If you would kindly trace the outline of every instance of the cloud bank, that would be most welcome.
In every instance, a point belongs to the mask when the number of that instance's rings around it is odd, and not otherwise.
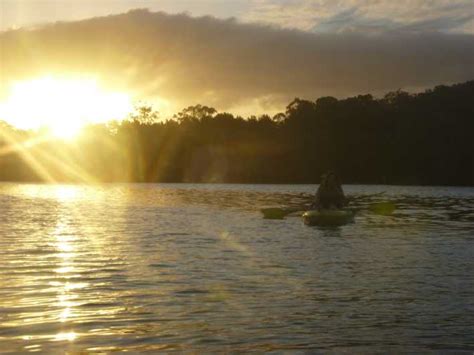
[[[211,17],[192,18],[186,15],[171,15],[140,10],[135,10],[124,14],[66,23],[58,23],[31,30],[14,30],[0,33],[0,99],[7,93],[9,85],[14,81],[49,74],[70,74],[82,73],[99,76],[108,87],[131,91],[135,98],[150,100],[157,99],[169,102],[169,110],[177,110],[187,105],[200,103],[237,113],[260,112],[281,110],[288,101],[297,96],[310,99],[328,95],[339,97],[362,93],[378,94],[392,90],[430,87],[439,84],[466,81],[474,78],[474,35],[422,31],[412,32],[400,31],[377,33],[344,32],[336,33],[312,33],[252,24],[244,24],[232,19],[222,20]]]

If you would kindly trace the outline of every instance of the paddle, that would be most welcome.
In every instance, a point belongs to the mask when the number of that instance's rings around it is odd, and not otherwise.
[[[287,216],[293,213],[299,212],[302,213],[304,212],[304,208],[300,207],[294,208],[296,207],[282,207],[284,208],[276,207],[272,207],[268,208],[264,208],[260,210],[263,214],[264,219],[283,219]]]
[[[309,208],[302,206],[297,207],[273,207],[265,208],[261,209],[262,214],[264,219],[283,219],[288,216],[292,214],[298,216],[305,212]],[[380,215],[386,216],[390,215],[395,211],[396,207],[394,203],[388,201],[384,202],[379,202],[368,205],[368,210],[375,214]]]
[[[389,201],[385,201],[387,202],[380,202],[371,204],[368,209],[372,212],[376,214],[386,216],[390,215],[395,211],[396,207],[394,203]]]

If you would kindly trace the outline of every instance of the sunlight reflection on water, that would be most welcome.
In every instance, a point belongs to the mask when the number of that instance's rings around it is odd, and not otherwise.
[[[262,207],[283,205],[300,206],[309,203],[316,186],[300,185],[100,185],[96,186],[0,184],[0,206],[3,219],[0,231],[0,340],[5,350],[35,352],[195,350],[284,351],[288,350],[383,351],[469,350],[474,345],[474,294],[473,263],[474,188],[432,188],[369,186],[346,186],[353,208],[357,209],[356,223],[335,229],[307,228],[296,216],[282,220],[263,220],[259,211]],[[398,208],[390,215],[379,215],[369,211],[372,203],[390,201]]]

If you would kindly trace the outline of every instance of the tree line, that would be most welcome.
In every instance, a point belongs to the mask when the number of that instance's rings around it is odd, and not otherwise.
[[[272,117],[268,115],[254,116],[245,119],[207,106],[197,105],[186,108],[170,119],[162,121],[152,107],[142,106],[125,122],[88,126],[82,136],[72,143],[42,139],[41,132],[18,131],[4,123],[0,126],[0,180],[7,181],[108,182],[190,182],[247,183],[317,183],[325,171],[334,170],[341,176],[344,183],[404,184],[423,185],[474,185],[474,80],[450,86],[443,85],[415,94],[402,91],[391,92],[379,99],[367,94],[343,99],[325,96],[313,101],[296,98],[287,106],[285,111]]]

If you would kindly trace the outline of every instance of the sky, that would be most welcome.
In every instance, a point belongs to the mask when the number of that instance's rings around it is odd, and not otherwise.
[[[136,99],[155,103],[164,111],[172,112],[191,104],[208,104],[222,110],[243,114],[281,111],[292,98],[297,97],[313,100],[321,96],[343,97],[367,93],[378,95],[398,89],[415,91],[441,84],[450,84],[474,79],[474,0],[249,0],[161,0],[153,1],[135,0],[0,0],[0,99],[5,96],[11,83],[48,74],[74,75],[78,74],[96,76],[111,89],[129,92]]]

